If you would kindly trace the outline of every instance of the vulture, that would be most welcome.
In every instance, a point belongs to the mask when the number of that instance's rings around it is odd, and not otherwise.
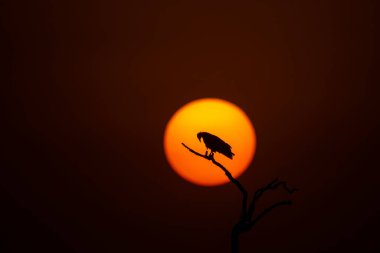
[[[218,152],[222,154],[231,159],[233,159],[234,154],[231,150],[231,146],[218,137],[214,135],[207,132],[198,132],[197,137],[200,142],[203,137],[203,142],[205,143],[206,149],[206,156],[207,154],[207,149],[210,149],[212,155],[214,152]]]

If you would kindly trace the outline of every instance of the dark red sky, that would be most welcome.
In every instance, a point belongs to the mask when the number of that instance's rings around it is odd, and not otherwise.
[[[1,88],[2,162],[0,178],[1,208],[1,252],[37,251],[46,252],[228,252],[230,229],[239,216],[240,195],[233,185],[210,188],[199,187],[182,180],[169,167],[163,154],[162,141],[165,124],[176,109],[191,100],[203,97],[217,97],[231,101],[245,110],[256,127],[258,142],[254,165],[239,179],[251,193],[277,176],[302,190],[291,197],[296,204],[273,212],[241,239],[242,252],[379,252],[378,229],[380,225],[378,146],[379,135],[378,28],[376,24],[377,4],[373,1],[262,1],[83,1],[2,1],[0,5],[2,62]],[[266,196],[261,207],[289,197],[280,191]],[[222,173],[216,168],[213,173]]]

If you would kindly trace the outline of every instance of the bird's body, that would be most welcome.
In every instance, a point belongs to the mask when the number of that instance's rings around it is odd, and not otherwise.
[[[218,152],[222,154],[231,159],[233,159],[234,154],[231,150],[231,146],[218,137],[207,132],[200,132],[196,135],[200,142],[202,137],[205,144],[206,148],[211,150],[211,153]],[[207,152],[206,150],[206,154],[207,156]]]

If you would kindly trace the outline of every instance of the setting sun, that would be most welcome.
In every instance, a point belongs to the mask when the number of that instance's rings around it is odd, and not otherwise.
[[[229,181],[225,174],[208,160],[193,155],[180,144],[184,143],[201,154],[205,154],[206,150],[205,144],[197,139],[197,132],[208,132],[217,136],[230,145],[235,156],[230,159],[219,153],[215,153],[215,159],[226,167],[235,178],[239,177],[249,166],[253,158],[256,147],[256,137],[253,125],[244,111],[235,105],[225,100],[208,98],[193,101],[185,105],[175,112],[167,124],[164,135],[164,148],[167,159],[174,171],[183,178],[192,183],[203,186],[214,186],[224,184]]]

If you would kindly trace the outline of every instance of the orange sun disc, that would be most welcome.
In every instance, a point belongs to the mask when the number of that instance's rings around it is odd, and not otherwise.
[[[239,177],[248,167],[252,161],[256,148],[256,137],[254,128],[250,120],[243,110],[237,106],[225,100],[210,98],[206,98],[193,101],[185,105],[175,112],[167,124],[164,135],[164,149],[166,157],[170,165],[177,174],[188,181],[197,185],[206,186],[215,186],[224,184],[230,182],[224,172],[210,161],[189,152],[181,143],[185,144],[194,150],[202,154],[206,153],[206,147],[202,139],[201,143],[197,138],[197,132],[207,132],[217,136],[227,143],[232,147],[232,151],[235,155],[232,160],[219,153],[215,153],[214,158],[228,169],[235,178]]]

